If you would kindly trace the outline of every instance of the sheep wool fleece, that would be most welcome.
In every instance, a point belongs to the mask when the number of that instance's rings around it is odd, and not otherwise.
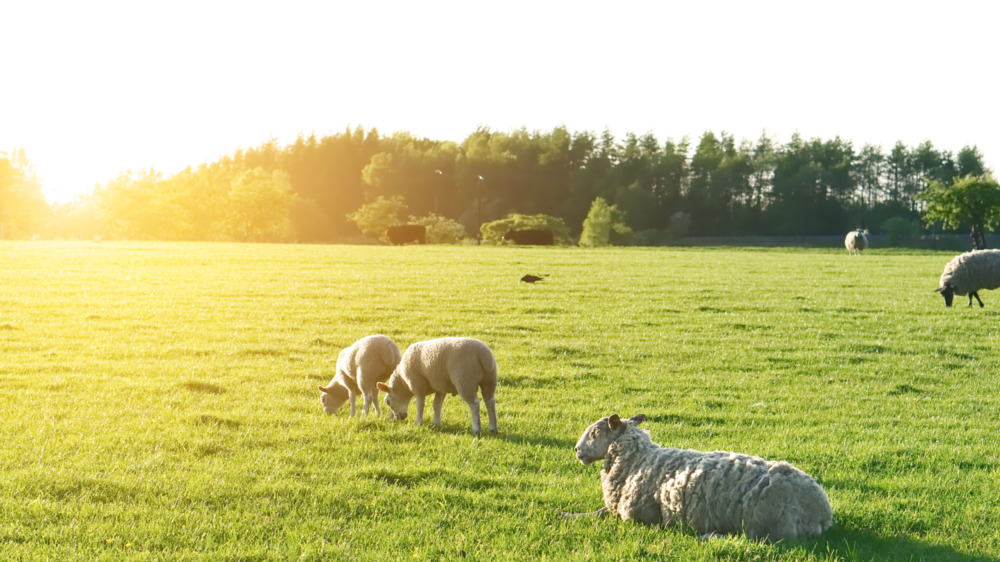
[[[604,499],[607,509],[625,519],[633,519],[649,524],[685,524],[701,534],[714,533],[730,534],[743,532],[750,537],[775,540],[820,534],[832,525],[832,510],[825,492],[812,477],[784,461],[767,461],[758,457],[723,451],[710,452],[660,447],[651,441],[648,431],[631,425],[609,448],[601,474]]]
[[[952,259],[946,266],[940,278],[940,288],[951,286],[956,295],[963,295],[983,289],[992,290],[1000,287],[1000,250],[979,250],[961,254]]]

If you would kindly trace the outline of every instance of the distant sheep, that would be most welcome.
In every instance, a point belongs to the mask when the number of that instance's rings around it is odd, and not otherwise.
[[[850,255],[855,253],[860,255],[862,251],[868,248],[868,230],[859,229],[847,233],[844,244]]]
[[[386,235],[392,245],[400,245],[410,243],[425,244],[426,234],[426,226],[417,224],[408,224],[404,225],[400,225],[387,228]]]
[[[362,416],[366,415],[370,406],[374,405],[376,412],[379,412],[377,383],[387,380],[401,359],[401,354],[396,344],[385,335],[372,335],[360,339],[339,353],[336,366],[336,374],[327,387],[320,386],[322,406],[327,414],[334,414],[346,400],[350,400],[351,416],[356,415],[355,398],[359,392],[364,396]]]
[[[502,236],[504,241],[511,241],[519,245],[554,245],[554,234],[552,230],[546,229],[526,229],[522,230],[511,230]]]
[[[613,415],[596,422],[586,429],[575,448],[578,460],[585,465],[604,459],[601,476],[605,508],[596,513],[611,513],[625,520],[635,520],[652,525],[686,524],[700,534],[729,534],[744,533],[751,538],[786,539],[820,534],[832,525],[832,510],[825,492],[812,477],[784,461],[767,461],[758,457],[722,451],[710,452],[661,447],[653,443],[648,432],[638,427],[646,418],[639,414],[626,421]]]
[[[404,353],[400,362],[386,384],[380,382],[377,387],[386,393],[385,404],[390,407],[392,419],[406,420],[410,400],[415,397],[417,409],[416,424],[422,425],[425,397],[434,393],[434,425],[439,426],[441,422],[441,408],[447,394],[458,394],[470,407],[473,434],[481,431],[478,389],[482,394],[482,400],[487,409],[489,421],[489,431],[496,432],[495,394],[497,383],[497,366],[493,353],[485,343],[476,339],[463,337],[449,337],[415,343],[409,346]]]
[[[939,286],[936,290],[942,294],[948,307],[952,306],[954,295],[969,295],[969,300],[968,306],[972,306],[973,296],[982,308],[984,305],[977,292],[982,289],[992,290],[1000,287],[1000,250],[978,250],[961,254],[952,259],[945,267],[939,281]]]

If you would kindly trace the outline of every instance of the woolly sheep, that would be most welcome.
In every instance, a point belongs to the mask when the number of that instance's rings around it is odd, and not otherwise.
[[[401,359],[401,354],[397,346],[389,337],[382,335],[371,335],[360,339],[339,353],[336,366],[336,374],[327,387],[320,386],[322,406],[327,414],[334,414],[349,398],[352,417],[356,414],[355,399],[358,392],[364,396],[362,416],[367,414],[370,406],[374,405],[375,411],[379,414],[377,383],[387,380]]]
[[[844,244],[850,255],[856,253],[860,255],[862,251],[868,248],[867,229],[863,230],[859,228],[859,229],[847,233]]]
[[[441,408],[447,394],[458,394],[470,407],[473,434],[481,431],[478,388],[488,413],[489,431],[496,432],[495,394],[497,383],[497,366],[493,353],[485,343],[474,338],[460,337],[449,337],[414,343],[407,348],[400,362],[390,377],[388,383],[379,383],[377,387],[386,393],[385,404],[390,407],[392,419],[405,420],[411,398],[416,398],[416,425],[422,424],[425,398],[428,394],[434,394],[434,425],[439,426],[441,422]]]
[[[982,308],[984,305],[978,294],[978,290],[985,289],[992,290],[1000,287],[1000,250],[979,250],[961,254],[952,259],[945,267],[939,281],[939,288],[935,290],[940,292],[945,300],[946,306],[951,307],[954,295],[964,295],[968,294],[970,307],[974,296]]]
[[[601,476],[605,508],[596,513],[617,515],[624,520],[634,520],[653,525],[685,524],[700,534],[730,534],[743,532],[750,537],[775,540],[820,534],[832,525],[832,510],[825,492],[812,477],[784,461],[767,461],[758,457],[723,451],[707,452],[661,447],[653,443],[648,432],[638,427],[646,418],[641,414],[624,421],[616,414],[597,421],[586,429],[575,448],[578,460],[585,465],[604,459]]]

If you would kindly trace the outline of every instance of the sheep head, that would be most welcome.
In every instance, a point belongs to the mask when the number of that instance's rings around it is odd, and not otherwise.
[[[332,382],[328,387],[319,386],[319,390],[321,391],[320,400],[325,413],[329,415],[333,414],[349,399],[349,391],[343,386]]]
[[[384,403],[389,407],[390,419],[402,421],[406,419],[409,405],[413,395],[408,385],[394,372],[386,383],[378,382],[377,388],[385,393]]]
[[[608,417],[602,418],[587,428],[574,448],[576,452],[577,459],[584,465],[588,465],[596,461],[604,459],[611,444],[617,440],[630,426],[637,426],[647,419],[645,415],[639,414],[627,420],[623,420],[615,413]]]
[[[951,307],[955,293],[954,288],[949,284],[944,285],[946,286],[936,289],[936,291],[941,293],[944,298],[947,307]]]

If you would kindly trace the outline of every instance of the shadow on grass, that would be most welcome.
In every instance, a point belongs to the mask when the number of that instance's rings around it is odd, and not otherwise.
[[[217,395],[225,392],[225,388],[218,385],[213,384],[200,381],[187,381],[182,384],[183,387],[191,391]]]
[[[695,427],[706,425],[725,425],[726,421],[723,417],[719,416],[680,414],[655,414],[647,416],[647,422],[667,424],[674,424],[687,425]]]
[[[478,491],[507,487],[509,485],[501,479],[490,479],[462,474],[454,471],[437,469],[433,470],[393,470],[382,469],[362,471],[357,476],[377,481],[385,485],[409,489],[422,486],[442,486],[452,488],[460,488],[465,490]]]
[[[483,436],[496,438],[512,444],[523,445],[533,445],[567,450],[571,455],[576,444],[576,440],[547,436],[526,435],[514,433],[506,433],[500,428],[501,432],[497,434],[490,434],[484,431]]]
[[[854,529],[837,524],[819,539],[776,543],[778,549],[789,549],[816,545],[811,549],[817,553],[828,553],[846,560],[945,560],[963,562],[990,560],[997,560],[996,556],[967,554],[960,552],[949,546],[930,544],[908,537],[886,537],[869,530]]]

